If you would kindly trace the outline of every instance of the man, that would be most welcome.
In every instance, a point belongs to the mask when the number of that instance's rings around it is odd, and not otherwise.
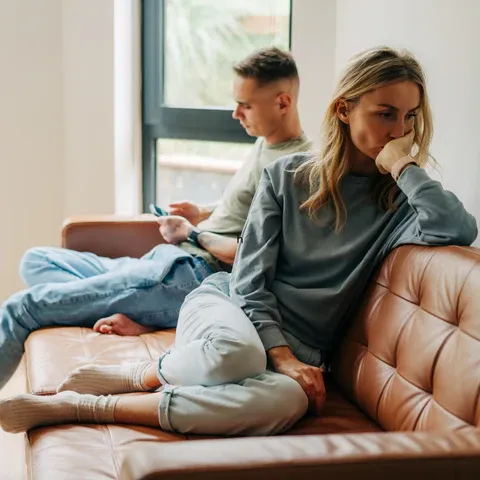
[[[235,66],[234,94],[237,105],[232,117],[239,120],[249,135],[259,137],[249,157],[227,187],[217,207],[212,210],[187,201],[171,205],[171,216],[158,218],[160,233],[167,243],[159,245],[140,259],[127,258],[111,259],[60,248],[36,248],[28,251],[22,260],[20,268],[22,277],[29,288],[10,297],[3,305],[0,312],[0,390],[12,374],[22,357],[24,341],[33,330],[48,326],[79,326],[92,327],[100,333],[113,333],[121,335],[136,335],[156,329],[176,327],[178,313],[186,295],[200,285],[205,278],[233,262],[237,248],[237,238],[243,228],[263,167],[286,154],[309,150],[311,146],[302,132],[297,109],[299,82],[297,68],[291,55],[275,48],[267,48],[256,52]]]

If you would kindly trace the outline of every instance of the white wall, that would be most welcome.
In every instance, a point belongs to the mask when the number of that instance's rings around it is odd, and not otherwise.
[[[335,66],[335,60],[336,0],[294,0],[292,14],[292,52],[295,57],[301,81],[299,104],[299,110],[303,127],[307,135],[314,143],[318,143],[320,136],[320,126],[323,115],[329,101],[334,82]]]
[[[114,180],[115,194],[114,198],[115,206],[114,210],[118,214],[135,214],[140,212],[142,208],[141,147],[142,137],[141,126],[141,6],[139,0],[115,0],[114,21],[114,115],[115,175]]]
[[[0,60],[2,67],[0,78],[0,217],[2,228],[0,239],[0,301],[22,286],[17,271],[22,252],[33,245],[59,245],[61,224],[65,217],[85,213],[137,213],[140,207],[140,168],[141,164],[139,46],[139,0],[17,0],[0,2]]]
[[[63,62],[64,84],[65,160],[65,216],[87,213],[113,213],[130,214],[139,213],[141,206],[141,141],[140,20],[140,0],[63,0]]]
[[[65,183],[64,211],[66,216],[88,213],[114,213],[114,158],[115,154],[114,135],[114,0],[63,0],[63,83],[64,87],[63,108],[65,139],[64,145]]]
[[[435,130],[432,152],[442,168],[443,184],[456,193],[480,223],[480,143],[478,139],[480,128],[480,50],[480,2],[476,0],[337,0],[336,67],[337,71],[351,55],[362,49],[381,44],[410,49],[419,59],[426,71],[435,124]]]
[[[59,240],[59,229],[63,216],[63,152],[62,95],[62,43],[61,0],[17,0],[0,2],[0,220],[1,224],[0,247],[0,301],[22,286],[17,273],[19,258],[28,247],[41,244],[56,244]]]

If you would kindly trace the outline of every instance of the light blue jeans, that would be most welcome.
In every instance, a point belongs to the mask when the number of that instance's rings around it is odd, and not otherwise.
[[[199,286],[204,279],[214,272],[203,259],[191,255],[174,245],[159,245],[140,259],[127,258],[111,259],[97,256],[91,253],[84,253],[58,248],[37,248],[27,251],[21,262],[20,273],[28,288],[15,294],[5,301],[0,310],[0,389],[4,386],[20,362],[24,349],[24,343],[30,333],[38,329],[49,326],[75,326],[92,327],[98,319],[117,313],[123,313],[142,325],[159,329],[176,327],[180,308],[187,294]]]
[[[267,369],[267,356],[259,336],[251,321],[229,296],[229,275],[221,271],[206,279],[201,286],[187,296],[180,312],[174,348],[159,359],[157,374],[163,385],[159,409],[159,423],[164,430],[183,433],[226,435],[270,435],[288,430],[306,413],[309,400],[298,382],[289,377]]]

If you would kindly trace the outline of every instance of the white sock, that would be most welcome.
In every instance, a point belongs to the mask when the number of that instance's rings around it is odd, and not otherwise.
[[[103,366],[89,365],[78,368],[72,371],[57,388],[57,392],[70,390],[80,393],[98,395],[135,392],[150,391],[154,389],[145,384],[145,375],[152,362],[144,362],[142,363],[124,364],[116,366]]]
[[[25,432],[35,427],[66,423],[114,423],[114,409],[119,397],[105,396],[81,395],[77,393],[67,391],[55,395],[47,396],[40,396],[25,394],[0,401],[0,425],[4,431],[14,433]]]

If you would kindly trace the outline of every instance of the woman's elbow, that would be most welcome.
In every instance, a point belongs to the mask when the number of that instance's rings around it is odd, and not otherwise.
[[[472,215],[470,221],[466,229],[465,230],[464,237],[465,245],[469,246],[473,244],[475,241],[478,235],[478,228],[477,223],[474,217]]]
[[[421,225],[416,236],[420,239],[422,244],[437,246],[446,246],[450,245],[469,246],[474,242],[477,236],[477,225],[475,219],[473,217],[461,220],[450,218],[444,222],[440,228],[438,222],[435,228],[428,228],[431,226]]]
[[[456,231],[457,235],[455,239],[455,244],[463,246],[469,246],[474,243],[477,237],[478,233],[477,221],[474,216],[465,211],[465,215],[463,217],[459,216],[459,220],[461,218],[461,223],[457,226]]]
[[[445,239],[446,241],[445,243],[450,245],[469,246],[473,244],[477,237],[478,233],[477,223],[475,219],[471,214],[467,214],[467,218],[463,219],[463,221],[457,225],[453,225]]]

